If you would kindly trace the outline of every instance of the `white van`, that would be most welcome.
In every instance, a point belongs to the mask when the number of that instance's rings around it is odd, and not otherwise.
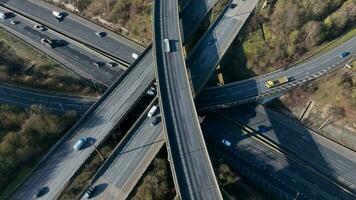
[[[59,20],[63,18],[63,14],[60,12],[56,11],[52,11],[52,15],[53,15]]]
[[[153,107],[152,105],[152,107],[149,111],[147,115],[150,119],[156,112],[158,108],[155,104]]]
[[[170,52],[171,51],[170,46],[170,41],[167,39],[165,39],[163,40],[164,44],[164,51],[166,52]]]
[[[85,144],[86,140],[86,138],[82,138],[78,140],[73,146],[74,149],[76,150],[80,150],[83,145]]]
[[[133,52],[131,56],[135,59],[139,58],[138,57],[138,54],[134,53]]]

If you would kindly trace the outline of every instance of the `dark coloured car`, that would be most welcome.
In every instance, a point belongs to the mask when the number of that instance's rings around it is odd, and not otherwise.
[[[107,33],[105,32],[95,32],[95,34],[99,37],[103,37],[107,35]]]
[[[231,3],[229,7],[232,9],[236,7],[237,5],[237,3]]]
[[[340,55],[341,58],[344,58],[350,54],[349,52],[342,52]]]
[[[265,133],[269,131],[269,128],[266,126],[261,125],[263,126],[258,126],[257,129],[259,130],[256,130],[260,133]]]
[[[159,117],[155,117],[151,122],[151,126],[155,126],[156,125],[160,122],[160,118]]]
[[[47,187],[43,187],[39,189],[38,189],[35,195],[35,198],[39,198],[46,194],[49,190],[49,188]]]

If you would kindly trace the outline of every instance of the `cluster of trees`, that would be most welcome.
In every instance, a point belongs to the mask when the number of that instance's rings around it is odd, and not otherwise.
[[[151,21],[152,5],[153,0],[62,0],[61,3],[69,3],[75,6],[81,13],[90,18],[99,16],[100,18],[112,23],[116,25],[117,24],[129,31],[126,34],[133,37],[137,40],[145,44],[149,44],[151,40],[152,36],[152,25]],[[123,30],[118,27],[114,26],[110,27],[120,32]],[[50,1],[54,0],[47,0]]]
[[[270,10],[266,11],[262,11],[254,16],[248,31],[250,32],[249,36],[243,45],[248,64],[255,70],[257,74],[260,74],[286,66],[301,56],[306,52],[314,47],[339,36],[349,29],[354,27],[356,20],[356,0],[315,0],[311,1],[307,0],[277,0]],[[256,38],[263,38],[263,40],[256,41]],[[262,35],[262,37],[257,36]]]
[[[8,183],[16,177],[18,171],[25,167],[32,166],[34,162],[39,160],[38,156],[41,155],[52,146],[65,131],[74,123],[77,118],[75,112],[70,111],[61,116],[49,113],[49,112],[37,106],[32,106],[31,108],[24,110],[8,105],[0,105],[0,134],[1,138],[0,143],[0,188],[4,188]]]
[[[167,199],[173,199],[175,195],[172,179],[169,168],[169,164],[166,159],[157,157],[153,160],[152,167],[153,169],[144,177],[143,181],[140,186],[139,186],[135,195],[132,199],[135,200],[144,200]]]

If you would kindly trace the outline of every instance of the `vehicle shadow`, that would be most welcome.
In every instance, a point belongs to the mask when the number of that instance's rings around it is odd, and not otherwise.
[[[333,165],[331,159],[325,154],[326,148],[317,141],[312,131],[292,120],[261,105],[253,104],[247,104],[233,107],[209,113],[199,113],[206,116],[201,126],[209,148],[218,153],[218,157],[222,158],[240,173],[258,186],[280,198],[287,197],[291,199],[309,195],[313,199],[321,198],[315,193],[325,192],[343,199],[348,199],[344,192],[339,188],[333,185],[330,180],[337,182],[340,174],[335,171],[335,161]],[[206,39],[205,44],[209,45],[209,53],[204,53],[200,63],[194,56],[187,62],[193,81],[207,66],[204,62],[213,56],[217,56],[226,58],[220,62],[225,83],[230,83],[237,79],[244,79],[254,75],[247,65],[241,42],[236,39],[234,44],[225,55],[220,50],[219,41],[212,37]],[[216,95],[226,95],[226,101],[232,101],[238,93],[244,98],[246,91],[251,96],[256,96],[260,94],[260,84],[254,79],[243,80],[244,87],[233,95],[219,91]],[[203,100],[199,96],[198,104],[214,102],[213,96],[206,96]],[[223,143],[222,139],[227,139],[232,143],[231,148]],[[215,79],[210,79],[210,85],[216,86]],[[243,127],[247,127],[248,131],[242,131]],[[204,91],[199,95],[204,96]],[[279,153],[275,153],[274,147]],[[228,60],[235,60],[234,63]]]
[[[90,196],[90,200],[92,198],[94,198],[100,195],[108,186],[108,184],[106,183],[102,183],[97,185],[95,187],[94,193],[93,191],[91,198]]]
[[[96,143],[94,142],[98,141],[94,138],[92,137],[87,137],[86,140],[85,144],[82,146],[81,150],[82,150],[86,149],[90,147],[95,147],[92,145]]]

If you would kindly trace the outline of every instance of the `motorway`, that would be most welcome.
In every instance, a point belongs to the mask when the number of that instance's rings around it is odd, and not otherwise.
[[[38,22],[69,37],[84,43],[95,49],[108,54],[115,58],[119,59],[124,64],[130,65],[136,60],[132,57],[132,53],[140,54],[144,48],[133,42],[108,30],[72,13],[69,13],[62,9],[39,0],[0,0],[0,6],[1,4],[22,14],[25,16]],[[60,23],[52,14],[53,9],[67,14]],[[94,34],[99,31],[102,31],[108,34],[104,37],[99,37]]]
[[[292,153],[307,163],[304,163],[313,168],[330,179],[337,182],[344,187],[345,190],[356,191],[356,170],[356,153],[330,140],[325,138],[311,130],[282,115],[271,110],[263,106],[244,105],[242,106],[220,111],[225,115],[231,119],[256,130],[258,134],[269,139],[282,148]],[[264,127],[267,131],[262,133],[258,132],[261,127]]]
[[[43,52],[44,52],[62,64],[70,70],[74,72],[83,78],[95,81],[107,86],[109,86],[123,73],[126,68],[120,64],[113,67],[108,66],[107,63],[113,63],[114,61],[73,40],[58,33],[48,28],[44,31],[38,30],[34,28],[37,23],[16,13],[16,17],[9,18],[1,21],[0,26],[9,32]],[[50,39],[59,41],[62,43],[52,48],[46,47],[40,42],[42,38]],[[93,66],[93,62],[98,62],[105,63],[105,65],[100,67]],[[15,20],[21,23],[14,25],[9,22]],[[6,9],[0,6],[1,11]]]
[[[190,38],[197,30],[201,24],[204,18],[200,17],[202,16],[206,16],[206,13],[208,13],[212,7],[217,1],[218,0],[203,0],[205,1],[199,0],[190,0],[184,7],[184,8],[180,13],[181,21],[185,23],[181,23],[181,27],[182,37],[183,41],[187,41],[186,38]],[[196,9],[192,12],[189,12],[194,8]]]
[[[210,160],[200,126],[193,99],[183,53],[182,41],[179,28],[178,5],[178,0],[154,0],[154,11],[153,24],[154,30],[154,50],[156,58],[156,75],[159,88],[160,105],[164,127],[168,152],[177,193],[181,199],[222,199],[220,191]],[[170,51],[165,51],[163,40],[168,38],[170,45]]]
[[[264,92],[260,89],[250,90],[249,88],[259,82],[260,88],[267,90],[264,83],[268,80],[271,80],[281,76],[285,76],[290,73],[295,74],[299,73],[298,80],[309,81],[320,77],[331,72],[345,64],[336,58],[329,62],[330,57],[328,56],[321,55],[305,63],[302,63],[291,67],[287,70],[283,70],[245,80],[239,81],[220,87],[208,88],[202,91],[197,100],[197,106],[198,110],[205,110],[217,107],[229,106],[226,102],[222,102],[219,106],[215,105],[214,101],[210,101],[210,99],[226,99],[230,102],[235,102],[231,106],[238,104],[235,100],[242,99],[240,103],[243,103],[256,100],[256,99],[274,95],[276,93],[282,93],[297,86],[301,83],[297,81],[296,83],[279,87],[270,90],[270,92]],[[40,104],[45,106],[50,109],[58,110],[58,106],[48,103],[47,105],[43,103],[48,101],[40,99],[43,91],[32,91],[30,96],[26,95],[26,91],[21,88],[16,88],[17,96],[21,96],[21,99],[14,99],[10,96],[3,96],[0,100],[0,102],[7,103],[15,102],[15,105],[25,105]],[[236,91],[244,91],[251,94],[253,96],[246,99],[243,95],[232,97],[232,99],[227,99],[231,96],[226,94],[221,95],[219,91],[233,84],[237,88]],[[354,36],[354,38],[346,42],[327,54],[336,55],[341,51],[351,46],[353,48],[349,50],[354,54],[355,52],[354,48],[356,39]],[[56,102],[64,104],[66,102],[62,102],[59,96]],[[7,90],[0,87],[0,91],[4,94]],[[71,101],[75,102],[79,98],[74,97]],[[55,99],[57,94],[52,94],[51,98]],[[320,65],[315,63],[327,63],[327,64]],[[153,67],[151,64],[147,67]],[[349,61],[349,58],[345,59]],[[307,65],[307,68],[303,68]],[[304,71],[301,73],[298,71]],[[84,110],[79,108],[81,111]]]
[[[202,37],[195,47],[191,51],[186,62],[190,70],[191,79],[194,86],[196,95],[200,92],[211,77],[212,73],[215,72],[217,65],[229,47],[256,6],[257,6],[258,0],[251,0],[247,1],[243,0],[232,0],[231,5],[238,5],[234,7],[228,6],[227,7],[224,12],[227,12],[216,20],[216,21]]]
[[[309,61],[284,70],[280,70],[272,73],[232,83],[226,84],[220,87],[208,88],[202,91],[197,101],[197,103],[201,109],[213,109],[231,106],[256,100],[256,99],[280,93],[299,86],[305,82],[317,78],[345,65],[350,59],[352,54],[356,54],[356,37],[353,37],[352,39],[339,46],[320,56]],[[287,77],[291,80],[286,84],[268,89],[265,84],[269,80],[273,80],[280,77]],[[340,58],[340,52],[348,51],[351,55],[345,58]]]
[[[31,89],[7,84],[3,83],[0,83],[0,102],[15,105],[21,107],[29,107],[32,105],[39,105],[44,108],[60,112],[64,111],[73,110],[81,114],[87,111],[97,99],[88,97],[81,97],[65,95],[60,95],[57,93],[55,94],[38,90]]]
[[[147,86],[150,82],[145,75],[149,73],[155,74],[146,67],[139,67],[149,65],[147,57],[151,56],[145,52],[134,64],[134,66],[129,68],[104,94],[66,134],[61,139],[47,154],[31,174],[10,198],[13,199],[26,199],[34,196],[37,189],[45,186],[50,189],[43,199],[53,199],[57,197],[69,180],[91,154],[95,150],[91,145],[79,151],[74,151],[72,147],[81,137],[89,138],[92,142],[98,146],[114,128],[124,118],[131,108],[143,93]],[[146,83],[144,89],[138,80]],[[127,76],[132,74],[136,76]],[[138,87],[142,88],[141,91]]]
[[[277,148],[245,131],[235,124],[225,119],[224,114],[216,113],[211,113],[204,120],[202,127],[206,139],[210,147],[218,149],[220,153],[217,157],[222,157],[225,161],[256,184],[268,191],[274,193],[280,199],[295,199],[297,195],[299,200],[305,199],[316,200],[350,200],[355,199],[353,195],[346,192],[331,182],[319,176],[306,168],[306,165],[301,164],[301,161],[290,155],[282,152]],[[232,144],[229,148],[222,144],[222,139],[228,139]]]
[[[141,120],[146,118],[144,114],[128,134],[127,132],[127,139],[124,139],[122,143],[118,145],[116,149],[105,165],[111,167],[103,167],[99,175],[97,175],[97,179],[93,184],[98,187],[100,192],[94,195],[96,199],[101,199],[117,197],[117,198],[122,199],[128,196],[132,189],[134,188],[135,184],[144,172],[163,144],[163,142],[158,142],[164,137],[162,128],[160,124],[153,128],[149,125],[148,120]],[[150,132],[150,134],[145,133],[142,131]],[[118,175],[113,178],[112,174]],[[212,3],[210,6],[208,10],[210,10]],[[127,170],[122,170],[124,168]]]
[[[151,162],[164,144],[164,136],[161,122],[154,126],[150,125],[152,119],[147,117],[147,113],[153,104],[157,104],[157,101],[152,101],[152,103],[142,115],[113,152],[109,158],[101,168],[93,179],[93,185],[97,188],[91,199],[103,199],[108,200],[113,199],[127,199],[127,198]],[[159,113],[155,114],[159,116]]]
[[[90,147],[77,152],[72,150],[72,146],[80,137],[90,137],[96,139],[95,144],[100,144],[106,136],[110,133],[114,126],[122,120],[133,105],[137,102],[139,98],[145,91],[154,79],[153,62],[153,57],[150,47],[145,50],[144,56],[140,57],[116,82],[105,93],[102,97],[74,126],[71,130],[67,132],[65,137],[60,141],[51,150],[30,175],[11,197],[13,199],[21,199],[24,197],[32,197],[36,190],[44,186],[50,187],[49,192],[41,199],[52,199],[58,196],[65,185],[94,150]]]

